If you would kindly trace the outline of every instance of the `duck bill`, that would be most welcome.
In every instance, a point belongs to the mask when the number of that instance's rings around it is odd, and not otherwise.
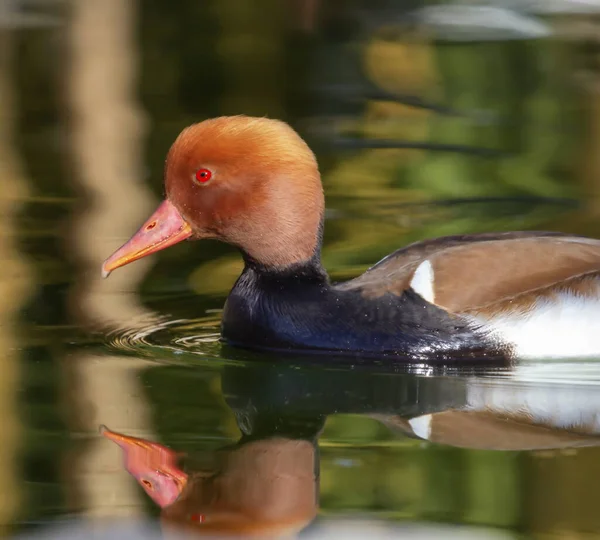
[[[192,235],[192,229],[171,202],[164,200],[153,214],[131,238],[108,258],[104,262],[102,266],[102,274],[105,278],[114,270],[141,258],[152,254],[171,246],[188,238]]]

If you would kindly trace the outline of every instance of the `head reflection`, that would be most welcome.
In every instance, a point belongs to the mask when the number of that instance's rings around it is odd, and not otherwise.
[[[176,501],[186,486],[188,479],[188,475],[178,468],[178,454],[162,445],[136,437],[128,436],[112,431],[105,426],[101,426],[100,431],[104,436],[119,445],[123,451],[125,468],[137,480],[140,485],[156,504],[163,508],[171,505]]]
[[[319,423],[303,437],[292,436],[277,420],[277,429],[259,436],[245,435],[234,445],[222,448],[213,455],[210,469],[184,472],[178,462],[181,456],[171,449],[154,442],[114,432],[102,427],[102,434],[119,445],[124,451],[124,466],[145,491],[161,509],[161,520],[164,528],[183,528],[200,535],[222,534],[266,538],[286,536],[300,531],[315,517],[317,509],[317,485],[318,479],[315,444]]]

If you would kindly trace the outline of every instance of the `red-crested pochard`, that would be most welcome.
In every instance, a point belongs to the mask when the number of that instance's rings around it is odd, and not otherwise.
[[[418,242],[394,252],[355,279],[339,284],[331,284],[320,260],[325,200],[315,154],[288,124],[272,119],[237,116],[210,119],[184,129],[169,149],[165,169],[166,199],[133,237],[103,263],[103,274],[188,238],[214,238],[239,247],[246,266],[227,299],[222,318],[222,336],[226,343],[263,350],[352,354],[364,356],[396,356],[415,361],[449,361],[453,359],[600,356],[600,240],[552,232],[513,232],[445,237]]]

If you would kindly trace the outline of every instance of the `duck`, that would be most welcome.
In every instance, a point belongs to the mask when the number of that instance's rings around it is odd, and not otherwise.
[[[234,347],[270,353],[318,354],[376,360],[388,358],[407,363],[448,363],[466,361],[595,357],[600,355],[600,245],[599,239],[552,231],[487,232],[426,239],[397,249],[352,280],[332,283],[321,261],[325,205],[324,192],[317,159],[304,139],[288,123],[276,119],[241,115],[210,118],[184,128],[168,150],[164,170],[165,200],[131,238],[104,261],[101,272],[106,278],[113,270],[186,240],[217,239],[239,248],[245,266],[226,299],[221,318],[221,341]]]

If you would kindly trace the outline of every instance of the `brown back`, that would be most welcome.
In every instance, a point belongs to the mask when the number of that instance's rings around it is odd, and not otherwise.
[[[600,241],[588,238],[541,232],[516,232],[510,233],[449,237],[416,243],[394,253],[359,277],[338,287],[345,290],[360,290],[366,297],[376,297],[388,293],[399,295],[407,289],[417,267],[427,259],[431,263],[434,275],[435,304],[451,312],[459,313],[478,309],[571,279],[571,278],[600,270]]]

